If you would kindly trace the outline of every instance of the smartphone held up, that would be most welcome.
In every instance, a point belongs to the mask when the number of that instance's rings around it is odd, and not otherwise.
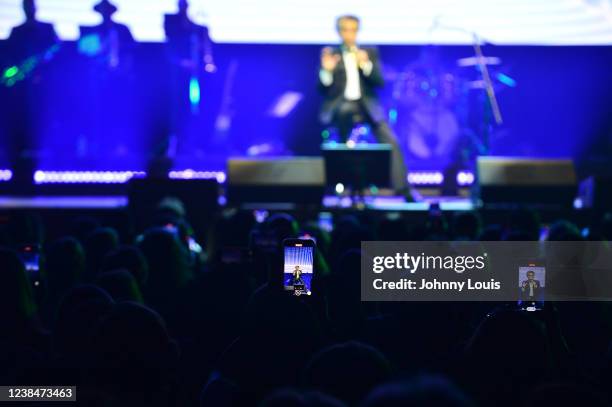
[[[306,295],[308,296],[312,295],[312,281],[314,273],[314,263],[315,241],[311,239],[292,239],[283,239],[283,254],[284,258],[283,265],[283,284],[284,290],[290,292],[296,296]]]

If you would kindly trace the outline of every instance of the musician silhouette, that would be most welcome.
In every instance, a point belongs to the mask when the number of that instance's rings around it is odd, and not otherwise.
[[[9,53],[13,63],[19,63],[26,59],[43,53],[58,42],[58,37],[52,24],[43,22],[36,19],[36,15],[37,9],[35,0],[24,0],[22,4],[23,9],[26,19],[24,23],[13,28],[7,41],[8,45]]]
[[[80,26],[81,41],[88,39],[94,38],[97,46],[93,47],[88,54],[95,57],[105,67],[112,70],[120,68],[128,68],[131,64],[131,51],[135,43],[134,39],[129,28],[125,25],[116,22],[111,18],[118,10],[116,6],[107,0],[102,0],[94,6],[94,10],[102,16],[102,21],[99,25],[87,27],[85,26]]]
[[[194,23],[189,16],[189,2],[185,0],[179,0],[177,4],[177,12],[173,14],[165,14],[164,19],[164,27],[167,43],[167,56],[170,67],[171,76],[170,80],[171,98],[169,107],[171,135],[175,137],[177,149],[182,153],[201,155],[204,150],[202,134],[210,131],[207,123],[212,122],[212,116],[211,102],[213,98],[211,91],[212,80],[206,74],[216,71],[212,55],[212,43],[209,36],[208,27]],[[199,98],[200,91],[208,96],[208,101],[202,105],[206,107],[201,109]]]
[[[346,142],[356,124],[363,123],[370,125],[378,142],[388,144],[392,147],[391,158],[391,178],[394,189],[409,200],[413,199],[407,182],[405,161],[395,135],[386,120],[386,114],[376,92],[384,86],[382,67],[377,47],[358,47],[357,38],[360,26],[360,19],[353,15],[342,15],[336,19],[336,29],[342,43],[337,46],[322,48],[319,75],[319,88],[324,98],[319,117],[323,126],[331,126],[337,129],[342,142]]]

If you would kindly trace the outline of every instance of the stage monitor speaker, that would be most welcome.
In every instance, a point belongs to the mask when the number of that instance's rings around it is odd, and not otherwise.
[[[343,184],[357,190],[365,188],[374,185],[380,188],[385,188],[389,187],[391,183],[390,174],[391,153],[392,147],[388,144],[362,144],[358,143],[351,146],[344,143],[326,143],[322,145],[322,154],[325,160],[325,164],[327,183],[328,187],[334,188],[339,183]]]
[[[249,158],[232,158],[228,160],[227,175],[228,182],[227,197],[229,203],[284,203],[307,204],[318,204],[322,202],[325,184],[325,174],[323,158],[318,157],[270,157],[257,159]]]
[[[149,178],[133,178],[128,185],[129,206],[139,230],[150,225],[158,205],[164,198],[177,198],[182,201],[189,221],[199,238],[205,238],[206,229],[209,225],[212,215],[219,209],[219,185],[216,179],[204,180],[200,179],[184,180]]]
[[[485,205],[499,204],[538,205],[561,207],[572,207],[577,191],[576,176],[572,159],[545,159],[502,157],[477,157],[477,173],[480,198]]]

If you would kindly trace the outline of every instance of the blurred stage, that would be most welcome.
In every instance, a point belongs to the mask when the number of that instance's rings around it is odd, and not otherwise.
[[[95,68],[94,61],[80,53],[76,42],[63,42],[55,56],[28,79],[0,88],[0,167],[14,170],[16,154],[24,154],[36,171],[145,171],[151,160],[167,156],[172,170],[224,171],[228,156],[318,155],[320,143],[334,135],[320,125],[317,116],[321,99],[316,88],[316,72],[321,45],[216,44],[215,49],[216,72],[204,75],[200,84],[199,112],[189,115],[181,129],[173,129],[171,100],[176,89],[164,56],[166,44],[142,43],[135,48],[133,67],[124,82],[111,76],[105,79]],[[483,154],[512,156],[573,157],[582,172],[605,171],[610,154],[612,79],[608,73],[612,63],[610,48],[603,46],[484,46],[484,53],[502,62],[491,66],[504,123],[500,126],[493,125],[482,88],[478,89],[478,70],[473,66],[459,66],[457,62],[474,55],[470,45],[417,46],[413,45],[380,46],[387,83],[380,98],[402,147],[411,171],[443,172],[450,166],[470,171],[476,156]],[[185,103],[189,109],[189,83],[182,89]],[[6,55],[6,41],[0,41],[0,55]]]
[[[251,41],[248,30],[229,24],[224,6],[210,5],[210,19],[200,12],[190,14],[197,37],[172,37],[172,27],[159,23],[172,16],[173,6],[157,4],[142,17],[128,7],[117,49],[105,47],[103,32],[85,6],[74,6],[74,20],[64,20],[63,9],[40,4],[41,18],[57,25],[58,36],[45,46],[36,46],[24,38],[8,38],[12,27],[21,21],[20,3],[3,6],[8,19],[0,17],[0,147],[0,193],[4,206],[124,207],[129,181],[147,176],[175,180],[215,180],[220,186],[219,202],[223,206],[231,157],[268,161],[280,157],[324,157],[323,144],[340,143],[334,128],[321,126],[318,115],[322,100],[316,86],[323,40],[337,41],[331,16],[328,30],[289,32],[272,25]],[[572,16],[577,12],[592,13],[588,5],[566,7],[549,1],[539,8],[541,22],[532,21],[531,2],[503,6],[504,10],[473,0],[462,9],[426,7],[413,29],[400,34],[368,28],[369,18],[375,26],[382,22],[363,9],[365,43],[378,43],[385,85],[380,92],[380,103],[408,166],[407,180],[415,192],[417,203],[403,202],[376,182],[363,182],[357,193],[342,181],[326,182],[325,199],[314,200],[321,207],[429,211],[430,203],[463,211],[479,207],[477,161],[479,157],[508,157],[537,160],[564,158],[572,161],[576,175],[575,184],[589,177],[611,176],[612,138],[612,53],[608,41],[610,30],[597,28],[607,20],[593,19],[590,25]],[[346,146],[376,146],[369,125],[356,125]],[[305,28],[319,27],[318,14],[336,13],[318,5],[303,23]],[[477,11],[498,25],[473,26],[471,13]],[[404,24],[392,11],[387,11],[389,24]],[[517,25],[529,31],[529,36],[513,38]],[[570,21],[582,35],[568,37]],[[551,24],[544,33],[539,25],[546,20]],[[363,165],[367,173],[379,165]],[[285,204],[298,203],[287,197]],[[253,204],[253,198],[239,203]]]

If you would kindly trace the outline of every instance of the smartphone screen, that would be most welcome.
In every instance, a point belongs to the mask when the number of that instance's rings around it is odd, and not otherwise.
[[[283,275],[284,289],[291,292],[296,296],[312,294],[312,281],[314,269],[314,258],[315,242],[310,239],[286,239],[283,241],[284,253],[284,270]]]
[[[539,262],[529,262],[524,266],[520,266],[518,272],[518,277],[519,299],[518,304],[521,309],[528,311],[535,311],[543,308],[545,298],[546,272],[545,266]]]
[[[27,245],[22,247],[20,251],[20,255],[21,259],[24,264],[29,277],[31,282],[34,286],[38,286],[40,283],[40,253],[39,248],[35,245]]]

